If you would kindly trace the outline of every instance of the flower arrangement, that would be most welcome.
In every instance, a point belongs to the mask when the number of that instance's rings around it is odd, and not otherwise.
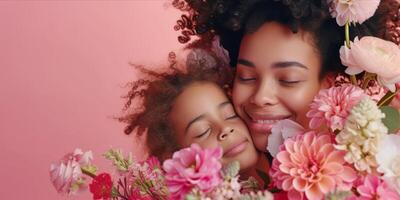
[[[351,23],[361,23],[373,15],[380,0],[349,0],[345,1],[335,0],[327,0],[331,7],[331,15],[336,18],[338,24],[345,27],[346,40],[340,50],[340,58],[343,65],[347,66],[346,73],[350,78],[340,75],[333,81],[332,87],[320,91],[311,104],[307,115],[310,119],[309,130],[293,129],[293,124],[285,123],[287,128],[282,127],[282,123],[277,123],[273,128],[269,140],[276,145],[275,129],[284,139],[279,140],[279,152],[269,150],[274,157],[270,171],[273,186],[286,193],[285,199],[308,199],[312,200],[329,199],[361,200],[368,199],[400,199],[400,158],[398,154],[400,147],[400,115],[399,107],[392,106],[391,101],[399,96],[400,70],[400,47],[394,43],[373,37],[356,38],[351,42],[349,36],[349,30]]]
[[[57,191],[61,194],[72,195],[77,193],[77,189],[83,190],[88,187],[95,200],[101,199],[132,200],[149,200],[156,199],[160,200],[175,199],[205,200],[210,199],[255,200],[266,200],[273,199],[272,193],[266,191],[258,190],[257,182],[252,178],[242,181],[239,180],[239,163],[235,161],[222,168],[220,161],[222,154],[222,148],[210,149],[202,149],[198,144],[192,144],[190,147],[182,149],[174,153],[172,158],[166,161],[161,165],[158,159],[151,157],[143,162],[136,162],[129,156],[124,157],[121,151],[111,149],[104,154],[105,158],[111,161],[116,170],[114,177],[109,173],[104,172],[96,175],[97,168],[89,162],[88,158],[92,159],[92,152],[84,152],[78,149],[64,156],[58,164],[51,165],[50,174],[51,180]],[[91,182],[88,186],[88,177],[92,178]]]

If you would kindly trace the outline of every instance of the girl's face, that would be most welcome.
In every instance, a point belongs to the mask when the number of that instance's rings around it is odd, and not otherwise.
[[[204,148],[214,148],[220,145],[223,149],[222,165],[236,160],[239,161],[242,170],[247,169],[255,165],[258,159],[258,155],[250,136],[247,128],[243,121],[237,116],[232,105],[220,87],[211,82],[196,82],[186,87],[180,95],[175,100],[169,116],[169,118],[179,144],[184,147],[188,146],[193,143],[197,143]]]
[[[289,118],[298,122],[308,128],[308,120],[305,115],[314,96],[318,93],[321,84],[319,77],[321,62],[319,54],[314,46],[310,35],[301,31],[295,34],[287,27],[274,22],[269,22],[260,27],[255,33],[245,35],[242,40],[237,65],[232,96],[236,111],[241,118],[245,121],[249,128],[254,142],[257,148],[262,151],[266,151],[267,139],[273,125],[280,120]]]

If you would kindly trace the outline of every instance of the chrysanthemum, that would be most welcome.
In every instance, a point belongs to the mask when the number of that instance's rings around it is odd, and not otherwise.
[[[277,155],[273,162],[271,169],[270,174],[277,187],[288,192],[288,199],[297,199],[305,195],[307,199],[313,200],[318,199],[322,199],[323,195],[333,191],[337,188],[348,189],[351,184],[356,178],[354,170],[350,167],[346,166],[343,157],[346,151],[336,150],[331,142],[330,136],[325,134],[317,136],[315,132],[308,132],[303,135],[299,135],[294,138],[287,139],[282,146],[282,150]]]
[[[351,113],[348,117],[343,130],[336,136],[337,148],[343,150],[347,150],[348,152],[345,157],[346,162],[354,164],[354,165],[357,170],[370,172],[377,167],[375,156],[377,152],[377,146],[380,139],[387,134],[388,130],[382,122],[381,119],[385,117],[385,114],[381,112],[374,101],[367,97],[360,101],[351,111]]]
[[[350,84],[346,84],[338,87],[333,87],[328,89],[324,89],[320,91],[313,101],[310,106],[310,110],[307,114],[307,117],[311,118],[309,126],[313,129],[317,128],[323,124],[325,124],[333,131],[337,129],[342,130],[346,119],[350,113],[351,108],[359,102],[363,98],[366,96],[363,90],[356,86]]]

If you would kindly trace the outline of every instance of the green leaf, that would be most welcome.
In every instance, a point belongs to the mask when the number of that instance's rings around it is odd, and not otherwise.
[[[388,106],[384,106],[380,108],[383,113],[385,114],[385,118],[382,120],[385,125],[389,130],[389,133],[396,133],[400,128],[400,114],[398,110],[392,107]]]
[[[257,169],[256,168],[256,172],[261,179],[263,180],[264,184],[264,189],[266,189],[270,183],[270,180],[268,174],[261,170]]]
[[[234,177],[239,173],[240,167],[240,163],[237,161],[232,161],[234,162],[230,162],[227,166],[223,168],[222,173],[223,171],[223,176],[225,179],[229,179]]]

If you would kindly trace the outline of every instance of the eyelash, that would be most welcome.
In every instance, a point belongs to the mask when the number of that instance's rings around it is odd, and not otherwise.
[[[243,82],[252,81],[257,79],[255,78],[248,78],[240,77],[239,75],[239,80]]]
[[[233,119],[239,117],[235,114],[231,116],[226,118],[225,120],[228,120]]]
[[[207,130],[199,135],[198,135],[194,138],[200,138],[206,134],[212,129],[210,128],[207,129]]]
[[[293,86],[293,85],[298,83],[302,81],[292,81],[280,80],[280,82],[284,85],[289,86]]]

